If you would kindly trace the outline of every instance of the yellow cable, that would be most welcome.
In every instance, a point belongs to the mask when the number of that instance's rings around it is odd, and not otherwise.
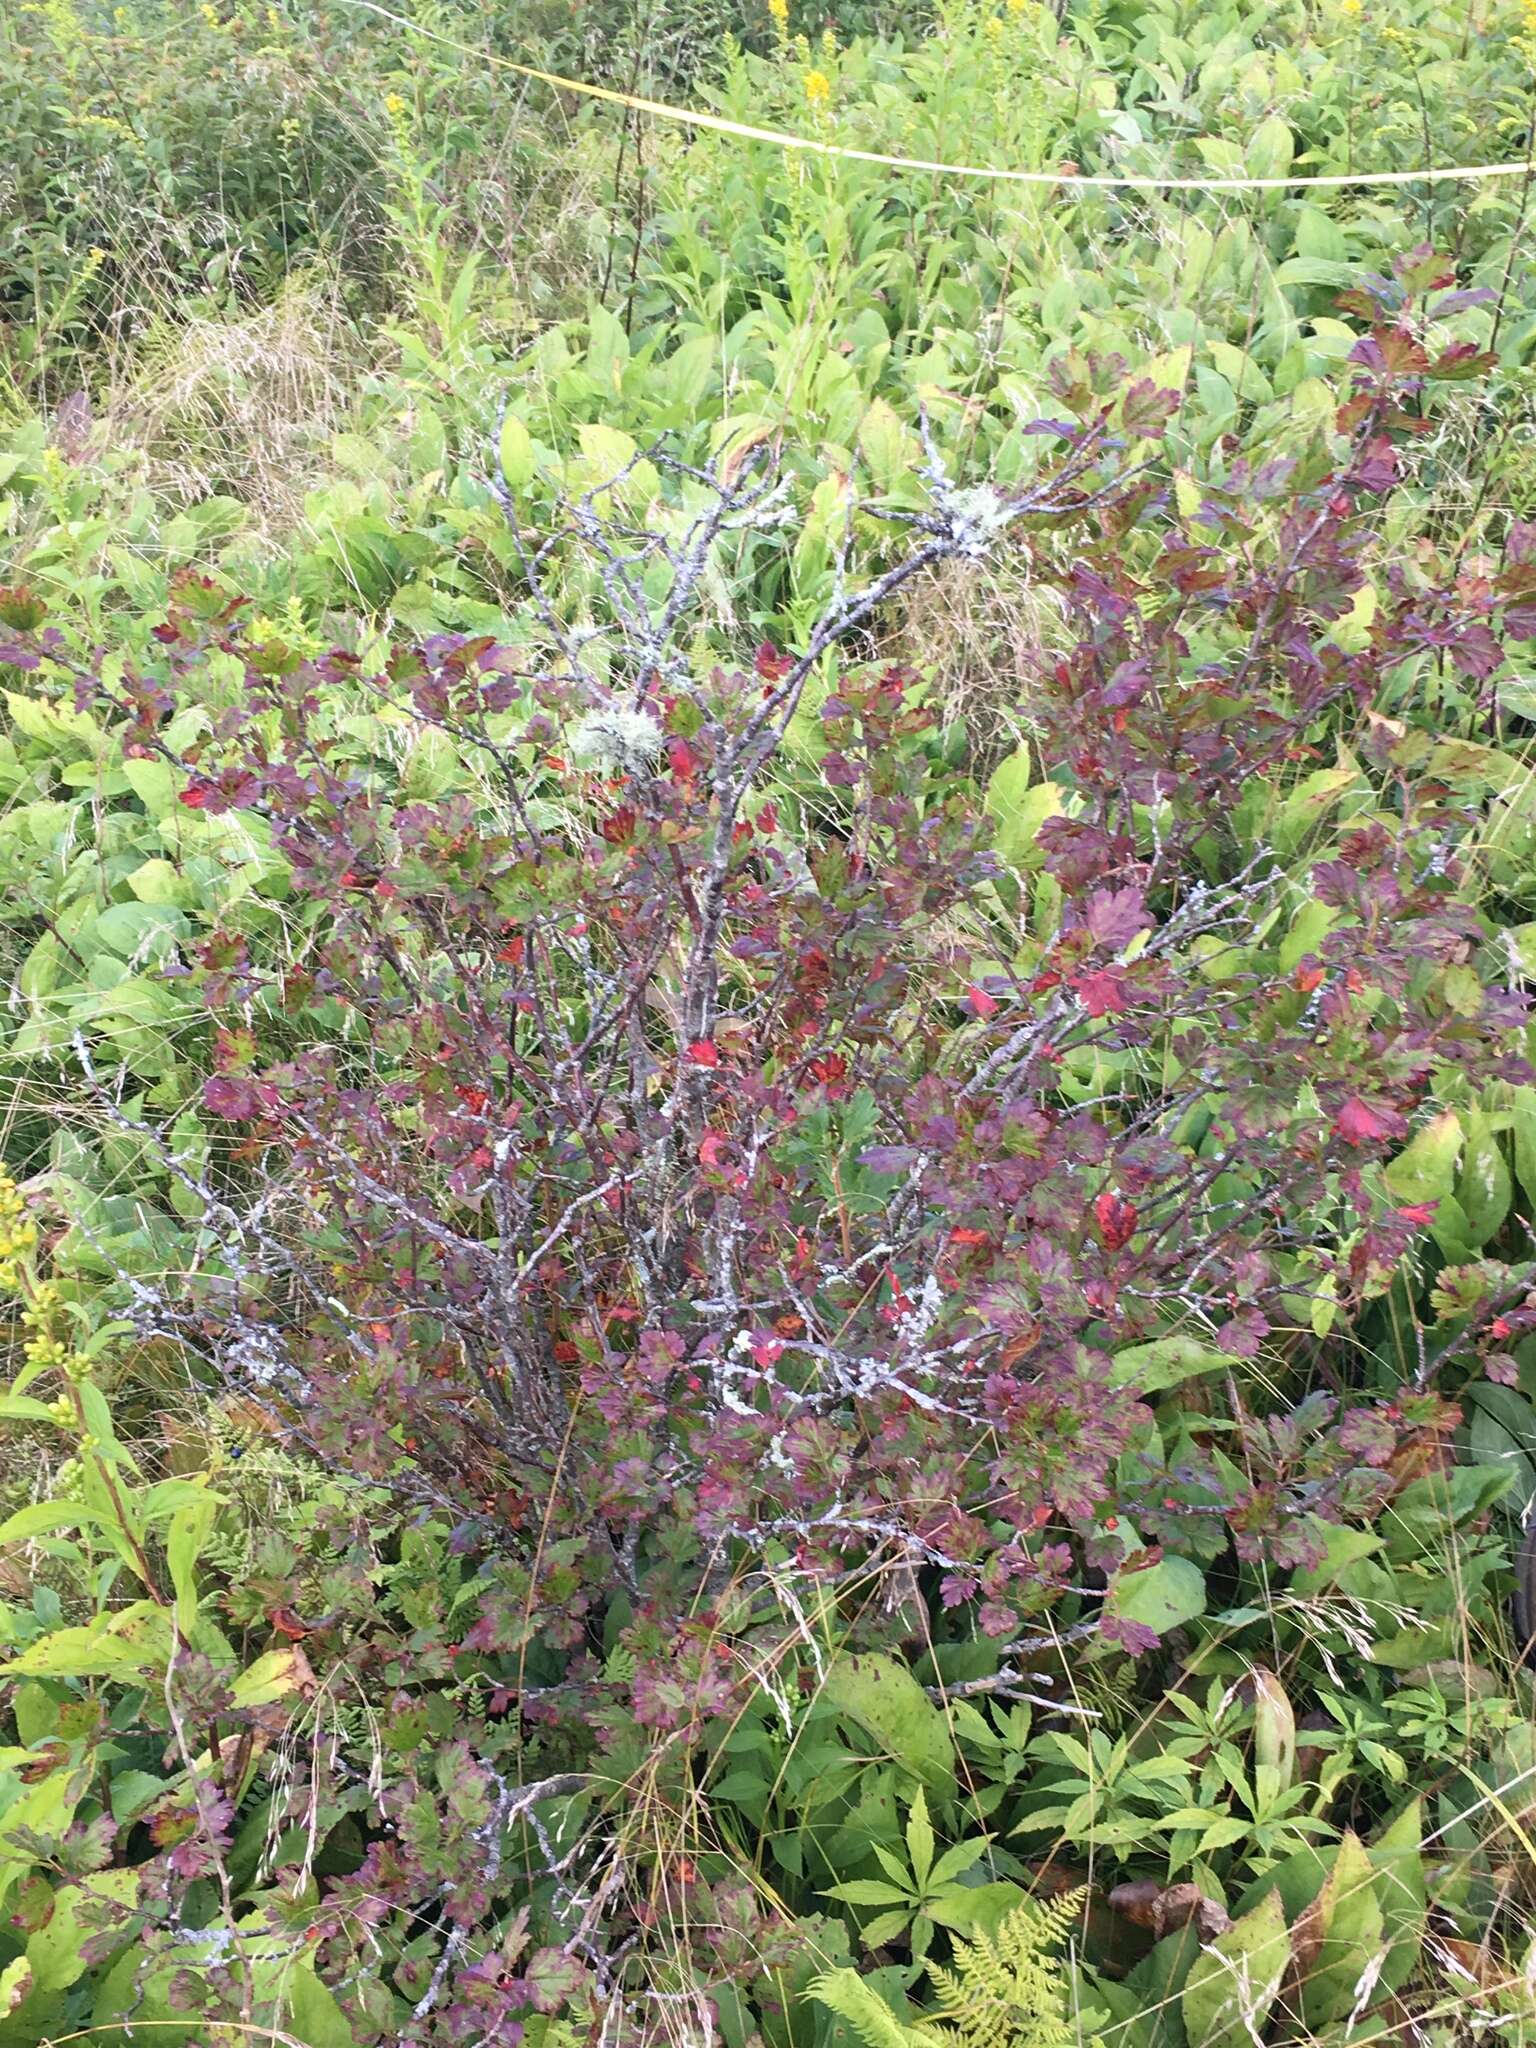
[[[1483,165],[1445,166],[1403,171],[1371,171],[1297,176],[1192,178],[1032,171],[931,161],[861,149],[827,140],[741,123],[720,115],[678,106],[553,73],[481,50],[418,24],[371,0],[348,0],[403,29],[480,61],[562,90],[712,132],[792,150],[902,170],[1039,186],[1105,190],[1270,191],[1467,181],[1531,175],[1529,160]]]

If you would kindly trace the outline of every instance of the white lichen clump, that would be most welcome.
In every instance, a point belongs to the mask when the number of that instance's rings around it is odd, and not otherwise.
[[[612,704],[589,712],[575,729],[571,741],[572,756],[583,765],[608,773],[640,774],[648,771],[662,750],[664,736],[659,725],[648,713],[619,704]]]

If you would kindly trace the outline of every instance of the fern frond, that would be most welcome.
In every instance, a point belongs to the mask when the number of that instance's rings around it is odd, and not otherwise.
[[[1026,1898],[1004,1918],[993,1935],[983,1932],[955,1942],[953,1966],[928,1964],[938,2004],[931,2034],[945,2048],[1077,2048],[1067,1978],[1058,1956],[1080,1907],[1083,1893],[1077,1891],[1046,1903]]]
[[[852,2027],[867,2048],[918,2048],[924,2037],[898,2019],[878,1993],[853,1968],[843,1967],[823,1974],[808,1986],[808,1995],[829,2008]]]
[[[1079,1889],[1047,1903],[1026,1898],[1000,1922],[996,1932],[955,1939],[952,1965],[928,1961],[925,1968],[934,1987],[936,2010],[914,2025],[899,2020],[870,1984],[848,1966],[823,1974],[808,1987],[808,1995],[832,2010],[855,2031],[865,2048],[1079,2048],[1068,1979],[1059,1955],[1085,1894]]]

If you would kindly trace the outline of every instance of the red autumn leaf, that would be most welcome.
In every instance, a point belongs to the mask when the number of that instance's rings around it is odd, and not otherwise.
[[[1439,1204],[1432,1200],[1399,1207],[1395,1212],[1403,1221],[1415,1227],[1426,1227],[1432,1223]]]
[[[770,642],[765,640],[757,648],[754,659],[755,672],[766,681],[777,681],[787,674],[793,664],[792,658],[782,653]]]
[[[1347,1144],[1357,1146],[1396,1136],[1404,1129],[1403,1118],[1392,1111],[1374,1108],[1359,1096],[1353,1096],[1343,1104],[1334,1122],[1333,1131]]]
[[[1073,977],[1071,984],[1081,1003],[1091,1016],[1096,1017],[1123,1012],[1128,1006],[1124,974],[1113,968],[1104,968]]]
[[[697,758],[685,740],[673,736],[667,741],[666,752],[673,775],[680,781],[686,781],[694,775],[697,767]]]
[[[187,808],[200,809],[206,807],[213,792],[211,785],[203,783],[192,783],[178,793],[178,801]]]
[[[701,1163],[708,1167],[717,1167],[723,1164],[730,1143],[723,1133],[713,1130],[707,1130],[701,1140],[698,1150],[698,1157]]]
[[[1100,1238],[1107,1250],[1116,1251],[1128,1243],[1136,1228],[1138,1213],[1135,1205],[1106,1189],[1096,1197],[1094,1204],[1094,1216]]]
[[[969,987],[966,999],[973,1014],[984,1019],[995,1015],[999,1007],[998,1001],[978,986]]]
[[[708,1068],[717,1068],[720,1064],[720,1055],[717,1046],[710,1039],[700,1039],[691,1043],[687,1049],[687,1059],[692,1065]]]

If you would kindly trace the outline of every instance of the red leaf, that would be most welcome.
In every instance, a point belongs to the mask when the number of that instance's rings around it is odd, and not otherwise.
[[[999,1005],[996,999],[991,996],[978,986],[973,986],[968,990],[967,1001],[973,1014],[981,1019],[989,1018],[997,1013]]]
[[[1348,1099],[1340,1109],[1333,1126],[1335,1133],[1347,1144],[1358,1146],[1398,1135],[1404,1128],[1403,1118],[1392,1111],[1374,1108],[1357,1095]]]
[[[1134,1234],[1138,1218],[1136,1206],[1106,1189],[1095,1198],[1094,1215],[1100,1238],[1106,1248],[1112,1251],[1120,1250]]]
[[[1093,1018],[1122,1012],[1128,1007],[1124,975],[1115,969],[1106,968],[1073,977],[1072,986],[1084,1008]]]
[[[687,1058],[692,1065],[708,1068],[717,1068],[720,1064],[720,1056],[717,1046],[710,1039],[700,1039],[691,1043],[687,1049]]]

